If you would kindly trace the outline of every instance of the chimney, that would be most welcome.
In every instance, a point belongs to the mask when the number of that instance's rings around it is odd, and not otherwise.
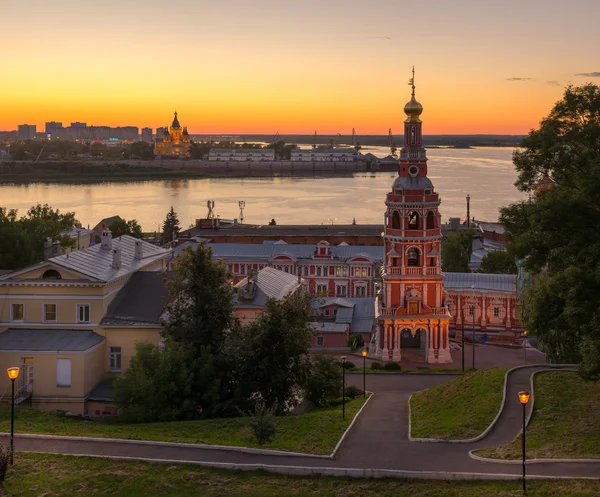
[[[112,233],[108,230],[106,230],[102,232],[101,239],[101,248],[103,249],[110,250],[112,247]]]
[[[121,269],[122,265],[121,258],[121,251],[118,247],[113,249],[112,248],[113,259],[111,267],[115,269]]]
[[[142,260],[143,258],[143,250],[142,241],[140,240],[136,240],[135,244],[135,248],[134,259],[138,260]]]

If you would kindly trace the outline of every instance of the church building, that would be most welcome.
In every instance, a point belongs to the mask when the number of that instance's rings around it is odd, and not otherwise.
[[[178,115],[175,111],[173,123],[167,132],[166,128],[162,136],[157,136],[154,151],[155,156],[166,157],[177,157],[186,156],[189,154],[190,144],[190,138],[186,127],[182,128],[178,120]]]
[[[421,349],[426,363],[452,363],[448,335],[451,316],[447,307],[441,263],[441,217],[439,213],[440,198],[427,174],[427,161],[426,152],[422,144],[422,122],[419,117],[423,111],[422,105],[416,100],[413,69],[411,100],[403,107],[407,118],[404,123],[404,143],[398,164],[398,176],[393,183],[391,192],[387,194],[384,235],[383,294],[380,298],[379,307],[378,328],[375,338],[375,351],[371,346],[371,354],[382,360],[400,361],[403,348]]]

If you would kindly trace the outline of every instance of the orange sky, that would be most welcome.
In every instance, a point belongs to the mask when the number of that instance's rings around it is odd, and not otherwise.
[[[97,125],[163,126],[170,123],[174,109],[192,133],[332,133],[385,134],[390,127],[400,132],[404,116],[401,109],[411,94],[407,83],[413,63],[416,67],[417,98],[423,105],[426,134],[453,133],[523,134],[539,123],[569,83],[600,82],[600,61],[598,57],[600,2],[593,0],[534,0],[524,1],[378,0],[298,0],[293,2],[265,0],[230,0],[225,3],[201,0],[179,0],[176,4],[155,0],[103,0],[101,8],[79,0],[31,0],[3,6],[4,22],[0,36],[3,47],[3,77],[0,89],[0,129],[15,129],[18,123],[36,124],[41,131],[45,121],[81,121]]]

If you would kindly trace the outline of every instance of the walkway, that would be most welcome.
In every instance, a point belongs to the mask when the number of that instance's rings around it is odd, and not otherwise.
[[[453,378],[449,375],[393,375],[371,374],[367,376],[367,388],[376,393],[357,421],[334,459],[266,454],[250,454],[229,450],[179,446],[174,447],[150,443],[140,444],[114,441],[108,442],[82,440],[16,438],[16,450],[83,455],[125,457],[176,461],[189,461],[210,463],[261,464],[277,467],[292,466],[312,467],[317,474],[320,468],[349,468],[471,473],[520,475],[521,466],[475,461],[468,456],[469,451],[476,448],[489,447],[507,443],[516,437],[521,427],[521,408],[517,398],[517,391],[529,388],[531,375],[534,371],[546,369],[546,366],[532,366],[511,373],[505,409],[494,429],[481,441],[471,444],[431,443],[414,443],[408,441],[408,399],[413,392],[440,384]],[[600,477],[600,465],[592,463],[540,463],[528,466],[528,475],[553,476]],[[362,387],[362,375],[347,375],[348,382]]]

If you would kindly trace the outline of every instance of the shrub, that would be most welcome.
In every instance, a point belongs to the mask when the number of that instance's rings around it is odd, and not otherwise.
[[[374,361],[373,363],[372,361],[370,368],[374,370],[382,369],[383,367],[381,363]]]
[[[352,352],[353,352],[360,348],[364,347],[364,340],[361,334],[357,333],[352,333],[349,338],[348,342],[348,346],[349,346]]]
[[[4,482],[9,463],[10,457],[10,450],[4,447],[5,446],[0,446],[0,483]]]
[[[254,413],[249,415],[249,424],[256,439],[259,445],[263,445],[271,441],[275,437],[277,429],[276,418],[275,413],[276,415],[277,408],[276,404],[268,408],[262,401],[257,401],[255,405],[255,409]]]
[[[353,363],[349,361],[344,362],[346,363],[340,363],[340,367],[341,367],[347,370],[351,370],[356,369],[356,365]]]
[[[384,370],[401,370],[401,367],[399,363],[391,361],[387,362],[386,362],[383,367]]]
[[[341,393],[341,371],[336,360],[332,357],[325,354],[318,354],[312,358],[311,363],[304,386],[305,397],[313,402],[317,405],[322,405],[327,399],[340,397]]]
[[[359,396],[363,395],[363,391],[355,386],[354,385],[350,385],[345,388],[345,396],[350,399],[353,399]]]

